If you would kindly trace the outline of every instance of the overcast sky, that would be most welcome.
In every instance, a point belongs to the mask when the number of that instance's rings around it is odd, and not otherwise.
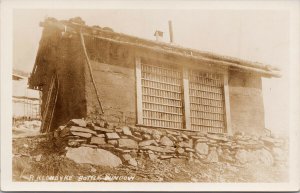
[[[156,39],[153,35],[156,29],[164,32],[164,41],[169,42],[168,29],[168,20],[172,20],[173,24],[174,38],[176,44],[186,47],[197,49],[259,62],[279,67],[282,71],[282,78],[263,79],[263,87],[265,110],[266,127],[278,131],[283,131],[288,129],[288,85],[289,47],[289,15],[287,11],[257,10],[234,10],[236,11],[224,10],[87,10],[16,10],[14,13],[14,49],[13,47],[14,58],[13,62],[14,68],[30,72],[34,64],[42,29],[38,24],[47,17],[54,17],[58,19],[68,19],[72,17],[80,16],[88,25],[98,25],[102,27],[111,27],[114,31],[149,39]]]

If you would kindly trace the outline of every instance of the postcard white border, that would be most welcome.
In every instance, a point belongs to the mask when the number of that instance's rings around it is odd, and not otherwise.
[[[299,63],[299,55],[300,51],[299,46],[300,41],[299,37],[300,31],[299,13],[300,1],[287,0],[275,1],[253,1],[249,0],[241,1],[175,1],[134,1],[130,0],[122,1],[90,1],[70,0],[66,1],[50,0],[37,1],[29,0],[5,0],[1,2],[1,107],[1,190],[4,191],[74,191],[217,191],[288,191],[294,191],[299,190],[299,135],[299,109],[300,105],[299,101],[300,97],[299,90],[299,76],[300,72]],[[72,183],[66,182],[12,182],[12,133],[11,129],[12,105],[12,82],[11,78],[12,74],[12,58],[13,46],[12,41],[13,27],[13,9],[42,9],[40,8],[51,9],[155,9],[212,9],[216,10],[227,9],[233,10],[238,9],[288,10],[291,16],[290,23],[290,88],[290,131],[290,181],[287,183],[131,183],[83,182],[76,182]]]

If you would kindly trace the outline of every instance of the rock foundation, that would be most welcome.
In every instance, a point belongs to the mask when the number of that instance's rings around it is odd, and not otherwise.
[[[115,156],[119,157],[123,164],[127,164],[135,167],[139,166],[137,160],[142,157],[151,161],[168,160],[173,163],[196,162],[208,163],[224,162],[234,165],[257,164],[262,164],[268,166],[273,166],[279,164],[286,163],[287,155],[287,142],[282,138],[267,136],[250,136],[243,133],[237,133],[232,136],[228,136],[224,134],[206,133],[160,129],[134,126],[112,127],[107,123],[103,124],[87,122],[82,119],[73,119],[66,126],[61,126],[54,132],[54,136],[56,145],[68,149],[68,151],[74,152],[74,148],[92,149],[111,152],[112,160]],[[84,162],[83,158],[79,161]],[[101,164],[101,161],[96,162]],[[106,160],[111,159],[107,157]]]

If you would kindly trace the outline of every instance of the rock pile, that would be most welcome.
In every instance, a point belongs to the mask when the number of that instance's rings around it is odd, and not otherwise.
[[[138,159],[147,159],[153,161],[168,160],[172,163],[181,163],[190,162],[207,163],[224,162],[235,165],[252,164],[263,164],[267,166],[272,166],[280,163],[284,163],[288,153],[284,148],[286,144],[285,140],[269,136],[260,137],[254,136],[249,136],[242,133],[237,133],[231,137],[224,134],[206,133],[149,128],[133,126],[114,127],[103,121],[99,121],[95,123],[89,122],[82,119],[72,119],[67,125],[59,127],[54,133],[56,145],[68,148],[67,157],[79,163],[90,163],[114,167],[124,163],[135,167],[139,165]]]

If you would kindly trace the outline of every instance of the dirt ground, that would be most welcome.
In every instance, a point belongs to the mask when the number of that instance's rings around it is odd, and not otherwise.
[[[89,164],[78,164],[64,156],[66,150],[55,147],[49,136],[33,136],[13,139],[13,180],[16,181],[112,181],[155,182],[288,182],[287,166],[283,165],[274,167],[267,167],[256,165],[232,165],[222,162],[206,164],[199,162],[192,162],[172,163],[168,160],[164,160],[152,161],[141,156],[137,160],[139,164],[137,167],[123,165],[119,167],[113,168],[97,166]]]

